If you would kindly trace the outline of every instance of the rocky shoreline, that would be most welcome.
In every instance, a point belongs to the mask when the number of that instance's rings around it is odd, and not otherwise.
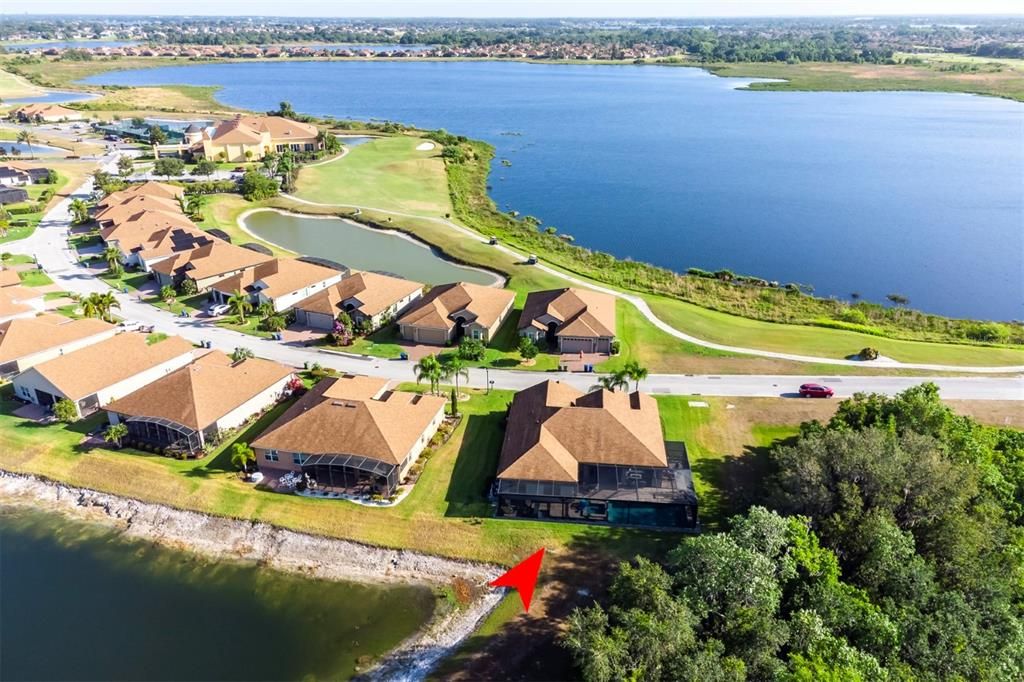
[[[354,582],[419,584],[433,587],[450,586],[454,580],[463,580],[473,585],[477,596],[466,606],[438,615],[359,677],[366,680],[420,680],[469,636],[501,599],[504,591],[486,589],[486,584],[502,572],[497,566],[453,560],[409,551],[380,548],[342,540],[301,533],[258,522],[219,517],[126,498],[0,469],[0,504],[32,507],[114,527],[127,538],[151,541],[175,549],[193,552],[208,558],[252,562],[276,570],[292,572],[319,579]]]

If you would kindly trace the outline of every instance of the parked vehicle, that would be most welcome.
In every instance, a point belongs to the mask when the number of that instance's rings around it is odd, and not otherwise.
[[[119,327],[127,331],[135,331],[140,330],[141,326],[139,322],[134,320],[124,320],[119,323]]]
[[[810,383],[800,385],[799,390],[800,397],[811,397],[830,398],[834,396],[834,391],[830,387],[818,384]]]
[[[225,315],[230,309],[227,304],[217,304],[209,307],[207,312],[211,315],[216,316]]]
[[[538,258],[536,254],[530,254],[527,261],[527,264],[533,265],[537,263],[538,262]]]

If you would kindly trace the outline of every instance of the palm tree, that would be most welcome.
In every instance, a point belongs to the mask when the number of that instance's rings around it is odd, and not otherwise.
[[[81,224],[87,222],[89,218],[88,213],[88,206],[84,200],[77,198],[70,203],[69,208],[73,216],[73,222],[76,224]]]
[[[174,302],[176,298],[176,292],[173,286],[169,285],[163,285],[160,290],[160,297],[164,302],[169,304]]]
[[[648,374],[648,369],[642,366],[636,360],[632,360],[627,362],[623,370],[629,378],[635,382],[635,390],[639,392],[639,382],[647,378]]]
[[[34,158],[34,153],[32,145],[36,140],[36,139],[32,132],[28,130],[21,130],[17,136],[17,141],[26,145],[28,148],[30,154],[30,158]]]
[[[102,257],[107,263],[110,272],[114,274],[119,274],[121,271],[121,254],[119,248],[112,246],[108,246],[102,253]]]
[[[440,382],[444,375],[444,370],[436,355],[427,355],[422,358],[413,368],[416,374],[416,379],[418,384],[425,380],[429,382],[430,386],[430,390],[432,394],[436,393]]]
[[[128,427],[122,422],[119,423],[108,426],[104,434],[104,439],[106,442],[115,444],[117,448],[121,448],[122,440],[128,433]]]
[[[459,388],[459,378],[462,377],[469,381],[469,370],[466,364],[466,361],[454,354],[449,356],[443,366],[442,379],[454,379],[456,394],[458,396]]]
[[[256,307],[256,313],[260,319],[266,319],[275,315],[276,312],[272,303],[268,301],[263,301]]]
[[[83,314],[88,318],[99,317],[102,315],[100,302],[98,293],[92,293],[82,301]]]
[[[628,389],[628,376],[625,370],[617,370],[611,374],[603,376],[598,379],[598,384],[594,387],[614,392],[618,389]]]
[[[252,310],[252,305],[247,294],[243,293],[240,289],[236,289],[227,302],[228,306],[233,309],[238,317],[240,325],[245,323],[245,315]]]
[[[256,458],[255,454],[251,447],[244,443],[234,443],[231,458],[231,463],[235,466],[241,469],[243,473],[248,473],[248,466],[250,462],[255,462]]]
[[[99,309],[102,318],[109,322],[111,319],[111,312],[113,308],[119,308],[119,304],[113,292],[108,291],[97,295],[98,299]]]

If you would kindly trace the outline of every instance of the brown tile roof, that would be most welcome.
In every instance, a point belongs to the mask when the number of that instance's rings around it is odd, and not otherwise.
[[[19,286],[21,281],[20,277],[17,272],[11,269],[0,269],[0,287]]]
[[[153,265],[152,270],[170,276],[181,274],[196,280],[200,280],[256,265],[272,258],[251,250],[235,246],[221,240],[215,239],[210,243],[188,251],[177,253],[168,258]]]
[[[303,139],[317,136],[318,130],[315,126],[281,117],[273,116],[245,116],[226,121],[217,126],[211,137],[211,141],[217,144],[259,144],[262,139],[262,133],[267,132],[275,143],[285,143],[289,138],[296,139]]]
[[[342,309],[343,302],[352,298],[358,299],[359,304],[356,309],[368,317],[376,315],[423,288],[423,284],[403,279],[358,270],[338,283],[298,303],[297,308],[325,314],[335,317]]]
[[[184,217],[176,200],[153,196],[135,195],[126,198],[116,203],[111,204],[95,213],[94,217],[97,221],[117,223],[124,221],[142,212],[157,211],[165,214]]]
[[[399,466],[446,402],[443,398],[396,391],[386,391],[377,398],[330,397],[336,394],[335,386],[346,378],[328,378],[321,381],[251,443],[254,447],[308,454],[345,454],[361,456]],[[340,393],[363,390],[363,396],[372,385],[360,379],[359,384]]]
[[[21,301],[24,299],[16,298],[9,290],[16,287],[6,287],[0,290],[0,318],[7,318],[19,315],[23,315],[35,311],[34,307]]]
[[[132,196],[148,196],[172,200],[178,206],[176,198],[184,195],[184,187],[153,181],[147,181],[142,183],[132,185],[123,190],[111,193],[96,205],[100,210],[121,203]]]
[[[27,371],[38,373],[69,398],[78,400],[158,365],[193,351],[192,344],[180,337],[173,336],[149,345],[145,334],[134,332],[125,332],[108,339],[39,364]]]
[[[35,317],[11,320],[0,324],[0,363],[6,363],[37,352],[106,332],[112,329],[113,325],[94,318],[72,320],[56,314],[46,314]]]
[[[5,160],[1,167],[8,167],[18,171],[25,172],[32,170],[39,170],[41,169],[48,170],[47,168],[36,163],[31,163],[15,160]]]
[[[266,296],[272,299],[318,283],[342,274],[336,270],[291,258],[274,258],[240,274],[232,276],[217,283],[215,289],[230,294],[237,290],[252,292],[256,291],[256,283],[261,281],[264,286],[259,289]]]
[[[291,368],[268,360],[251,358],[235,363],[225,354],[219,351],[212,351],[184,367],[108,405],[106,410],[129,416],[140,416],[166,419],[196,430],[202,430],[294,373]]]
[[[434,286],[418,301],[414,302],[410,310],[399,319],[399,324],[438,329],[453,329],[456,324],[456,318],[460,315],[465,315],[467,322],[475,322],[484,327],[491,327],[508,308],[514,300],[515,292],[463,282]]]
[[[498,468],[498,478],[574,482],[578,480],[578,464],[583,463],[662,467],[668,465],[657,402],[644,393],[616,393],[600,390],[585,394],[557,381],[548,380],[517,393],[511,406]]]
[[[614,337],[616,326],[615,296],[583,288],[565,288],[561,289],[532,292],[527,297],[520,320],[519,329],[533,327],[545,332],[548,326],[539,321],[540,317],[550,316],[559,322],[556,334],[577,337]]]
[[[101,228],[100,235],[105,241],[117,241],[122,242],[122,249],[128,244],[140,244],[147,240],[148,236],[159,230],[171,227],[191,228],[198,231],[194,223],[182,214],[158,210],[141,210],[107,227]]]

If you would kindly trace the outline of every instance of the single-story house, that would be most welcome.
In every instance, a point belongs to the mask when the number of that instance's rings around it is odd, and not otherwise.
[[[0,186],[0,205],[18,203],[28,201],[29,197],[28,192],[24,189],[18,187]]]
[[[291,258],[274,258],[242,272],[219,281],[212,288],[212,295],[215,300],[226,302],[237,290],[247,294],[255,305],[267,302],[271,303],[276,312],[287,310],[299,302],[326,289],[341,280],[343,273],[333,269]]]
[[[171,448],[193,456],[218,439],[223,432],[239,427],[251,417],[276,403],[286,392],[289,383],[295,375],[291,368],[269,360],[250,358],[235,362],[221,351],[213,351],[131,393],[108,404],[106,408],[110,424],[125,423],[128,430],[126,441],[163,448]]]
[[[1,269],[0,274],[0,322],[33,316],[40,312],[44,309],[44,293],[38,289],[22,286],[20,276],[16,271],[9,269]]]
[[[23,162],[15,161],[6,161],[0,167],[0,185],[9,186],[16,186],[39,183],[45,183],[53,169],[34,166]]]
[[[7,376],[24,371],[35,365],[110,338],[118,332],[117,328],[113,325],[94,318],[72,320],[58,314],[45,314],[37,316],[11,320],[0,323],[0,376]]]
[[[159,286],[170,285],[177,287],[186,279],[192,280],[199,292],[207,291],[217,282],[227,277],[241,273],[272,258],[248,249],[232,245],[219,239],[214,239],[209,243],[184,252],[175,253],[153,265],[151,269],[155,273]]]
[[[527,296],[519,322],[519,335],[528,337],[535,341],[545,341],[561,353],[611,353],[611,348],[616,332],[616,299],[611,295],[583,288],[565,288],[561,289],[532,292]]]
[[[191,362],[193,357],[193,345],[181,337],[169,337],[151,344],[144,333],[124,332],[107,339],[35,365],[14,378],[13,382],[16,396],[28,401],[49,408],[60,399],[68,399],[75,404],[80,416],[91,414],[107,404],[140,388]]]
[[[251,443],[261,468],[280,469],[308,474],[320,487],[379,493],[386,496],[394,493],[443,421],[446,400],[440,397],[388,390],[388,380],[363,376],[348,375],[322,379]]]
[[[697,501],[684,443],[664,441],[657,401],[647,394],[597,390],[586,394],[558,381],[548,380],[516,393],[509,410],[496,479],[497,515],[504,517],[553,519],[582,522],[697,529]]]
[[[58,104],[30,103],[14,109],[8,114],[13,118],[22,122],[58,122],[66,120],[71,121],[84,120],[85,116],[81,112]]]
[[[313,328],[331,331],[339,313],[346,312],[355,324],[368,326],[372,330],[376,330],[405,311],[409,305],[422,296],[424,284],[371,272],[355,271],[336,284],[295,304],[296,322]]]
[[[92,215],[101,229],[110,228],[144,213],[151,212],[162,214],[170,219],[177,219],[183,221],[188,221],[181,209],[178,200],[155,196],[133,195],[122,199],[99,209]]]
[[[154,264],[176,253],[186,251],[212,242],[214,238],[196,226],[184,216],[177,217],[158,211],[145,211],[130,219],[102,230],[100,234],[106,245],[118,248],[122,255],[121,261],[127,265],[137,265],[148,273]]]
[[[516,293],[507,290],[460,282],[436,286],[411,305],[398,321],[402,338],[417,343],[444,345],[458,341],[463,335],[489,343],[511,311]]]
[[[134,196],[149,196],[166,199],[173,200],[175,206],[181,208],[176,199],[184,195],[184,187],[153,181],[147,181],[141,183],[133,184],[123,190],[111,193],[97,204],[97,212],[101,211],[112,206],[117,205]]]

